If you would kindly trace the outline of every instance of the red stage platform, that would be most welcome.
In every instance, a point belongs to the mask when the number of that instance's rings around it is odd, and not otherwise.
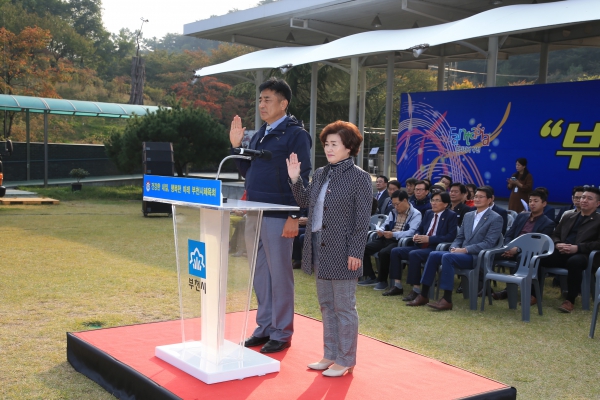
[[[75,369],[99,384],[118,398],[157,399],[259,399],[263,400],[288,399],[356,399],[411,398],[434,399],[516,399],[516,389],[492,380],[418,354],[363,336],[359,336],[357,364],[353,374],[338,378],[323,377],[320,372],[307,369],[306,365],[322,358],[322,322],[296,314],[292,347],[271,356],[281,362],[280,372],[246,379],[208,385],[179,370],[154,356],[156,346],[181,342],[180,320],[103,329],[67,334],[67,358]],[[227,324],[238,324],[241,314],[227,314]],[[253,312],[250,321],[254,320]]]

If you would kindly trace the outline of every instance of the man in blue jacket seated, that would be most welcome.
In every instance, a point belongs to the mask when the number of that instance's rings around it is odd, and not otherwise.
[[[451,242],[455,239],[457,232],[457,213],[447,208],[451,201],[450,196],[446,191],[432,196],[431,201],[432,210],[427,210],[417,231],[413,238],[414,246],[392,248],[390,262],[390,278],[395,279],[395,285],[389,290],[383,293],[384,296],[403,295],[401,280],[402,271],[401,260],[408,260],[409,264],[408,269],[407,283],[415,286],[407,297],[403,298],[404,301],[413,301],[420,292],[419,284],[421,277],[421,263],[425,262],[428,256],[440,242]]]
[[[301,123],[286,113],[292,96],[291,89],[284,80],[271,78],[259,86],[259,108],[261,119],[266,122],[255,134],[250,141],[248,148],[256,150],[266,150],[272,153],[271,158],[256,158],[252,161],[236,160],[239,173],[246,178],[247,201],[297,206],[288,181],[286,160],[292,152],[296,153],[301,164],[301,175],[303,182],[308,182],[311,168],[310,152],[311,142],[310,136]],[[293,332],[294,300],[294,290],[293,269],[291,264],[293,239],[297,236],[299,212],[280,212],[266,211],[262,218],[254,278],[254,287],[258,303],[256,319],[257,326],[251,337],[245,341],[246,348],[265,344],[260,351],[266,354],[281,351],[290,346]],[[245,129],[242,125],[241,118],[236,115],[231,123],[230,138],[232,148],[241,147]]]
[[[544,191],[534,190],[529,194],[529,206],[530,212],[525,212],[519,213],[517,217],[508,231],[504,239],[504,244],[506,245],[519,236],[529,233],[541,233],[549,236],[553,233],[555,226],[555,222],[553,221],[544,214],[544,209],[547,203],[546,193]],[[499,258],[509,260],[516,259],[521,250],[516,246],[502,253]],[[497,300],[507,299],[507,291],[505,289],[499,292],[492,293],[492,297]],[[538,304],[534,296],[534,291],[532,291],[531,305]]]
[[[452,301],[452,292],[454,281],[455,267],[462,269],[474,268],[473,262],[481,250],[494,248],[500,238],[503,224],[502,217],[492,210],[493,192],[487,187],[478,187],[474,197],[475,211],[471,211],[465,214],[464,220],[455,239],[452,243],[449,251],[432,251],[427,260],[421,281],[422,286],[421,293],[406,306],[420,306],[426,304],[438,311],[451,310],[453,306]],[[438,283],[440,288],[444,290],[444,296],[436,303],[429,303],[429,290],[433,283],[440,264],[442,265],[441,275]]]
[[[414,192],[414,197],[411,201],[412,206],[416,208],[421,214],[424,214],[426,210],[431,209],[430,199],[429,192],[430,185],[424,180],[416,181]]]
[[[391,195],[394,208],[389,214],[381,228],[376,231],[377,239],[368,242],[365,248],[363,263],[363,275],[366,279],[359,282],[358,286],[370,286],[375,285],[375,290],[386,290],[387,284],[391,250],[397,246],[400,239],[406,237],[412,237],[418,228],[422,218],[421,213],[412,206],[408,201],[408,193],[398,190]],[[377,280],[373,270],[370,256],[378,252],[379,254],[379,272]]]

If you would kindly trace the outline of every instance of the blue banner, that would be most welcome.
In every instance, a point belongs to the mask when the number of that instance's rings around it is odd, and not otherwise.
[[[458,182],[492,185],[497,197],[507,198],[510,194],[506,181],[515,171],[516,160],[523,157],[528,160],[528,168],[533,177],[534,187],[544,186],[549,190],[549,201],[571,203],[571,189],[576,185],[600,185],[600,153],[600,80],[579,82],[402,94],[397,145],[397,177],[403,183],[410,177],[431,179],[434,183],[439,181],[441,175],[448,175]]]
[[[222,206],[222,182],[219,180],[213,180],[190,178],[159,176],[155,175],[144,175],[144,181],[143,196],[146,201],[146,197],[161,200],[166,200],[217,206]]]

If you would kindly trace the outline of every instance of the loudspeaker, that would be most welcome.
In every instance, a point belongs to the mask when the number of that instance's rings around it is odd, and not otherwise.
[[[168,142],[143,142],[143,173],[147,175],[174,176],[174,158],[173,154],[172,143]],[[172,209],[170,204],[155,202],[151,202],[143,201],[142,206],[142,211],[145,218],[149,214],[159,213],[171,215]]]
[[[143,170],[144,174],[151,175],[174,176],[174,159],[172,147],[172,143],[166,142],[143,142]]]

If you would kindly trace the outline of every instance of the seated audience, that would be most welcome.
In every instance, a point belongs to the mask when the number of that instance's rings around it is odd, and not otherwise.
[[[394,208],[389,214],[381,228],[376,231],[377,236],[375,240],[369,241],[366,245],[363,260],[363,274],[364,280],[357,284],[361,286],[367,286],[376,285],[374,290],[383,290],[387,288],[387,283],[391,250],[398,245],[398,241],[404,237],[412,237],[418,228],[422,218],[420,212],[413,207],[408,201],[408,193],[398,190],[392,194],[392,201]],[[379,273],[378,280],[372,267],[371,255],[379,253]]]
[[[578,212],[581,210],[579,205],[581,196],[583,194],[584,188],[583,186],[575,186],[572,191],[572,203],[571,205],[560,208],[555,220],[556,223],[559,223],[563,216],[563,215]]]
[[[466,213],[470,211],[470,207],[465,204],[467,193],[467,189],[462,183],[456,182],[450,185],[449,194],[451,202],[450,207],[457,215],[457,223],[460,228],[463,218]]]
[[[539,233],[551,236],[556,224],[543,213],[544,207],[548,200],[544,191],[533,190],[529,196],[529,206],[530,212],[525,212],[519,213],[517,217],[508,231],[504,239],[504,244],[506,245],[519,236],[529,233]],[[521,251],[518,247],[514,247],[501,254],[498,259],[515,260]],[[506,289],[499,292],[492,293],[492,297],[497,300],[508,298]],[[534,291],[532,293],[531,306],[537,303]]]
[[[492,210],[493,194],[489,187],[479,187],[474,197],[476,210],[466,213],[462,224],[455,239],[451,245],[450,251],[432,251],[427,260],[421,281],[421,293],[412,301],[407,303],[407,306],[421,306],[426,304],[437,311],[452,310],[452,291],[454,284],[454,268],[468,269],[474,267],[473,262],[481,250],[493,248],[497,243],[501,235],[503,222],[502,217]],[[440,263],[442,267],[439,282],[439,287],[444,290],[444,296],[437,302],[429,304],[429,290],[432,285]]]
[[[589,254],[594,250],[600,250],[600,215],[596,210],[600,205],[600,189],[593,187],[589,187],[583,193],[580,200],[581,211],[563,217],[555,229],[551,237],[555,244],[555,249],[552,254],[541,261],[541,267],[559,267],[568,269],[567,283],[568,289],[566,299],[558,309],[563,312],[568,313],[573,312],[575,300],[580,291],[583,271],[587,268]]]
[[[426,210],[431,209],[430,199],[428,195],[429,193],[429,185],[423,180],[416,182],[415,189],[415,198],[411,203],[422,215]]]
[[[427,210],[413,238],[414,245],[406,247],[396,247],[391,250],[390,261],[390,278],[395,280],[394,286],[382,294],[386,296],[403,295],[401,280],[402,271],[401,260],[408,260],[409,264],[408,269],[407,283],[415,286],[407,297],[403,298],[404,301],[413,301],[420,292],[419,284],[421,277],[421,263],[425,262],[430,252],[434,250],[439,243],[453,241],[457,233],[457,216],[455,212],[449,209],[450,197],[448,193],[443,192],[432,195],[431,204],[431,210]]]

